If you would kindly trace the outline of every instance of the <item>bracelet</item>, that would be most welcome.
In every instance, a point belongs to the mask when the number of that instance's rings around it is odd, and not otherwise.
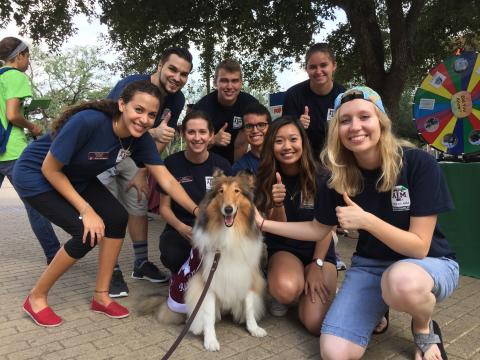
[[[80,212],[78,218],[78,219],[82,220],[85,215],[86,211],[87,211],[88,207],[90,207],[89,203],[86,203],[84,208],[83,211]]]
[[[100,291],[96,290],[95,289],[95,293],[107,293],[110,291],[108,290]]]
[[[261,225],[260,225],[259,229],[261,232],[264,224],[265,219],[262,219]]]
[[[200,209],[198,208],[200,207],[196,206],[195,207],[192,211],[192,215],[196,216],[195,215],[195,210]]]

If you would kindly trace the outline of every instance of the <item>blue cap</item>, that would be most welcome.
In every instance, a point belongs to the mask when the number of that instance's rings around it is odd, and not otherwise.
[[[335,100],[334,105],[334,109],[337,110],[342,104],[355,99],[363,99],[371,102],[377,106],[383,113],[386,113],[380,96],[379,94],[370,88],[365,86],[356,86],[338,95]]]

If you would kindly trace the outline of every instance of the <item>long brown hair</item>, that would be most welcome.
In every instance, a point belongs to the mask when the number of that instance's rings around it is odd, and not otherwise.
[[[260,158],[260,162],[256,176],[256,182],[255,201],[256,205],[261,211],[265,212],[273,207],[272,193],[272,187],[276,180],[275,174],[280,168],[278,162],[275,158],[273,151],[276,136],[280,128],[287,125],[292,124],[297,128],[302,139],[302,154],[300,162],[300,173],[299,171],[301,193],[304,199],[310,199],[316,195],[316,178],[317,170],[306,132],[300,122],[294,116],[283,116],[272,122],[267,131]]]
[[[103,99],[101,100],[87,101],[67,108],[54,122],[52,125],[52,136],[56,136],[61,129],[70,118],[77,113],[84,110],[91,109],[100,111],[106,114],[114,121],[121,115],[117,102],[109,99]],[[130,102],[134,95],[138,92],[147,93],[157,98],[161,103],[162,97],[159,88],[153,84],[148,80],[143,80],[139,81],[136,81],[129,84],[122,90],[120,97],[125,103]]]

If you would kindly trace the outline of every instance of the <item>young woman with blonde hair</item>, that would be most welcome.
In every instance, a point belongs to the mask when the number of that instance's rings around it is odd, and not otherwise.
[[[415,359],[447,359],[438,324],[431,319],[435,304],[451,295],[458,283],[459,269],[455,256],[437,225],[437,214],[453,209],[453,205],[444,179],[436,160],[422,150],[408,147],[391,133],[391,122],[386,114],[380,96],[368,87],[355,87],[338,96],[335,102],[336,113],[329,126],[328,142],[322,153],[322,158],[330,174],[318,191],[319,197],[314,220],[309,222],[291,223],[274,222],[257,216],[257,222],[264,231],[301,240],[319,240],[326,235],[333,225],[339,225],[343,228],[359,230],[359,239],[350,269],[323,322],[320,340],[321,359],[358,359],[363,356],[373,330],[388,307],[412,316],[411,328],[417,349]]]

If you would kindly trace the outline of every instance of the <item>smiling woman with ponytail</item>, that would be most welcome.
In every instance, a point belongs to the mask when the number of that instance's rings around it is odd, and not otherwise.
[[[127,225],[128,214],[121,204],[97,179],[97,175],[114,166],[122,160],[130,156],[141,167],[146,167],[165,192],[190,213],[197,207],[165,167],[148,132],[153,125],[160,105],[160,93],[158,88],[149,81],[137,81],[126,86],[117,102],[108,99],[88,102],[68,108],[53,124],[53,131],[31,144],[18,161],[14,169],[13,182],[20,196],[47,218],[71,235],[71,239],[66,242],[40,277],[23,304],[23,309],[38,325],[48,327],[61,325],[62,320],[48,305],[48,292],[58,279],[74,264],[98,244],[100,248],[96,284],[90,310],[114,318],[123,318],[129,315],[129,310],[110,299],[108,289],[114,265],[123,242]]]

